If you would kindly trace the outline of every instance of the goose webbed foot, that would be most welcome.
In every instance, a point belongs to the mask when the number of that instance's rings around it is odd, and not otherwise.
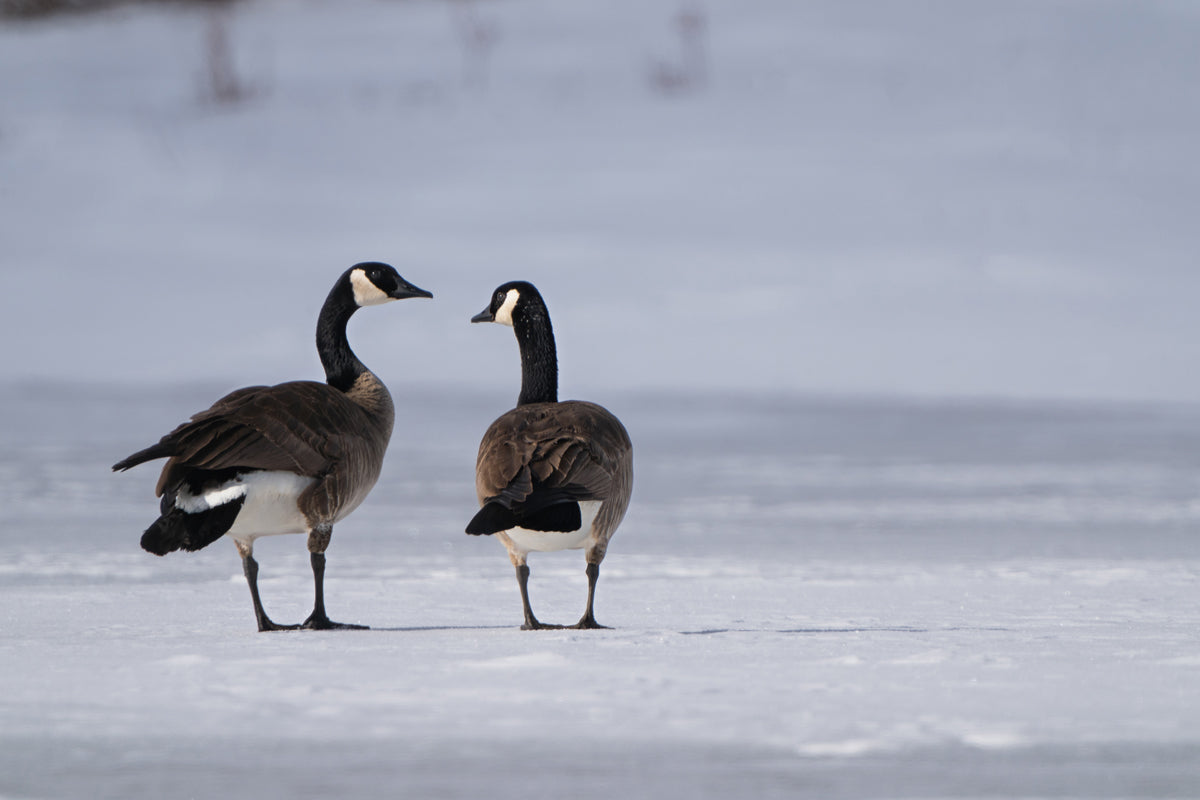
[[[555,624],[547,624],[539,622],[536,618],[528,617],[521,627],[521,630],[549,630],[562,629],[566,626]]]
[[[298,628],[306,630],[369,630],[368,626],[354,624],[333,622],[326,614],[324,601],[323,582],[326,561],[324,553],[310,553],[310,560],[314,577],[314,609],[307,619]]]
[[[612,629],[599,623],[595,620],[593,609],[595,589],[599,573],[599,565],[594,563],[588,563],[586,570],[588,581],[588,596],[586,610],[578,622],[570,627],[574,629]]]
[[[264,616],[258,620],[258,628],[259,632],[266,632],[290,630],[296,630],[300,628],[300,625],[292,624],[282,624],[276,623]]]
[[[522,600],[524,620],[520,630],[538,630],[563,629],[562,625],[545,624],[538,621],[533,612],[528,598],[528,587],[529,569],[526,564],[521,564],[516,567],[516,572]]]
[[[259,632],[266,632],[298,629],[300,625],[286,625],[273,622],[267,615],[262,604],[257,586],[258,564],[249,552],[239,545],[239,550],[243,552],[243,561],[244,573],[250,590],[257,624]]]
[[[327,616],[312,614],[300,625],[291,627],[306,630],[369,630],[369,626],[331,621]]]

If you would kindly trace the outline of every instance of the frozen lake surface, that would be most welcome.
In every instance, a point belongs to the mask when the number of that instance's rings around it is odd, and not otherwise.
[[[364,506],[335,530],[326,582],[331,617],[372,625],[372,631],[257,634],[237,554],[227,543],[160,559],[139,550],[139,533],[154,516],[154,467],[113,476],[110,463],[149,442],[230,386],[5,384],[0,486],[8,520],[0,537],[0,654],[8,684],[0,702],[0,797],[302,797],[1195,797],[1200,786],[1199,421],[1191,408],[622,393],[601,399],[625,420],[635,442],[637,483],[633,505],[602,566],[596,616],[614,630],[521,632],[518,590],[502,546],[461,533],[474,508],[472,468],[477,436],[508,401],[493,394],[394,389],[401,417],[382,479]],[[264,602],[275,619],[299,622],[311,604],[311,580],[301,536],[259,542]],[[581,553],[531,558],[533,606],[546,621],[574,622],[586,596]]]

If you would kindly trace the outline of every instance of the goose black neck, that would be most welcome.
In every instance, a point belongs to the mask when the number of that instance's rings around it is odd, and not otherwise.
[[[523,307],[518,306],[513,318],[513,325],[519,344],[522,367],[522,385],[518,405],[557,401],[557,372],[556,349],[552,327],[547,309],[538,296]]]
[[[358,308],[349,283],[343,280],[332,289],[320,312],[316,333],[317,349],[326,374],[326,382],[343,392],[347,391],[367,369],[350,348],[347,337],[347,325],[350,318]]]

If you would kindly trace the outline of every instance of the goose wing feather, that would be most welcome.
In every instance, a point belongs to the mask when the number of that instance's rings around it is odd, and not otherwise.
[[[585,500],[607,498],[630,450],[629,438],[623,427],[604,407],[580,401],[568,401],[559,403],[543,403],[520,406],[504,414],[491,425],[481,442],[477,463],[477,491],[479,502],[498,501],[507,506],[529,503],[535,493],[547,493],[563,499]]]
[[[263,470],[284,470],[311,477],[320,477],[329,471],[344,455],[347,431],[365,431],[369,424],[364,411],[341,392],[326,384],[309,381],[297,381],[271,386],[249,387],[232,392],[163,437],[160,442],[118,463],[113,469],[127,469],[145,461],[167,456],[171,459],[165,467],[157,487],[158,494],[181,480],[183,473],[191,469],[212,470],[243,468]]]

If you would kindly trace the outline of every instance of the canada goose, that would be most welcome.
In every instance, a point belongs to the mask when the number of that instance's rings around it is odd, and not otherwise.
[[[484,434],[477,457],[476,488],[481,508],[465,529],[469,535],[496,534],[505,546],[516,570],[524,611],[523,630],[561,627],[540,623],[533,614],[528,597],[528,552],[586,549],[588,592],[586,611],[573,628],[602,628],[594,618],[593,605],[596,582],[608,543],[626,513],[632,489],[632,446],[625,428],[615,416],[597,404],[581,401],[558,401],[556,350],[550,318],[542,296],[531,283],[507,282],[496,289],[487,309],[472,318],[472,322],[495,322],[512,326],[519,343],[522,368],[522,386],[517,407],[499,417]]]
[[[346,335],[347,322],[358,308],[410,297],[432,298],[431,294],[406,282],[390,265],[366,261],[350,268],[335,283],[320,312],[315,339],[327,382],[297,381],[271,386],[253,386],[234,391],[148,447],[113,465],[113,471],[125,470],[147,461],[168,457],[156,488],[162,515],[142,534],[141,547],[159,556],[178,549],[197,551],[225,535],[232,538],[241,556],[259,630],[364,628],[330,621],[324,607],[323,585],[325,554],[334,524],[348,516],[365,498],[377,480],[393,426],[394,408],[386,386],[351,352]],[[255,539],[263,535],[306,533],[316,591],[312,614],[301,625],[281,625],[271,621],[263,609],[257,585],[258,565],[252,554]]]

